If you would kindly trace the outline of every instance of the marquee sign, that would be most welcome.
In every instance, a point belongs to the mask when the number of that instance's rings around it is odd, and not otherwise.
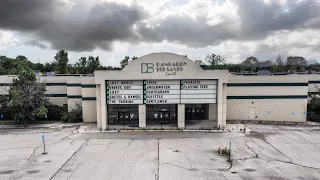
[[[197,103],[201,104],[206,103],[216,103],[217,85],[217,80],[142,80],[139,81],[106,81],[107,104],[180,104],[178,103],[187,104],[193,104]]]

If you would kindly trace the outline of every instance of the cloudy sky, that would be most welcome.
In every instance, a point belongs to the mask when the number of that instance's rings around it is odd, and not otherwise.
[[[27,56],[31,61],[51,62],[57,50],[64,49],[69,52],[70,61],[74,63],[82,56],[94,55],[99,57],[104,65],[118,65],[120,60],[125,56],[141,56],[155,52],[171,52],[187,56],[193,60],[203,60],[207,53],[214,53],[223,55],[228,62],[239,63],[249,56],[255,56],[260,60],[275,60],[276,56],[280,54],[286,56],[290,55],[303,56],[307,59],[320,59],[320,0],[0,0],[0,55],[15,57],[21,54]]]

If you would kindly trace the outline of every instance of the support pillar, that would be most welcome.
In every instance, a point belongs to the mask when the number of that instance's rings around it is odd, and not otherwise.
[[[217,128],[221,128],[224,127],[223,124],[223,112],[222,114],[223,110],[223,82],[222,84],[219,80],[218,83],[218,89],[217,96],[218,94],[217,101]]]
[[[139,127],[141,128],[145,128],[146,126],[146,105],[144,104],[140,104],[139,107],[139,111],[138,109],[139,113]]]
[[[178,104],[178,122],[177,120],[178,124],[178,128],[183,129],[185,128],[185,104]]]
[[[96,109],[97,113],[96,111],[97,115],[97,128],[102,129],[101,111],[101,86],[102,85],[98,84],[96,86],[96,103],[97,109],[96,107],[97,111]]]
[[[225,127],[226,127],[227,124],[226,123],[227,107],[227,84],[223,84],[223,90],[222,105],[223,105],[222,108],[222,126]]]
[[[208,112],[209,110],[208,115],[208,120],[211,121],[216,121],[217,119],[217,104],[209,104],[209,107]]]
[[[102,130],[107,130],[108,121],[107,120],[107,112],[106,95],[106,86],[104,81],[101,85],[101,94],[100,92],[101,96],[101,122]]]

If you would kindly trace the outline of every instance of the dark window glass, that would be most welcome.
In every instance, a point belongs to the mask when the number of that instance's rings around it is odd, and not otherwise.
[[[185,107],[185,119],[188,120],[208,120],[208,109],[209,105],[207,104],[186,104]]]
[[[138,126],[139,118],[138,105],[108,105],[108,121],[110,125],[127,125],[129,124]]]
[[[176,113],[177,105],[175,104],[149,104],[151,105],[146,105],[146,109],[147,113],[146,117],[147,119],[147,124],[176,124],[177,122],[177,111]]]

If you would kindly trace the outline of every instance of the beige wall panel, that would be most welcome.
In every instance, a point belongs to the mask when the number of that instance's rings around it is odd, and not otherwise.
[[[87,101],[83,100],[82,102],[83,116],[83,122],[97,122],[97,116],[96,107],[97,109],[96,101],[89,100]]]
[[[81,79],[81,83],[84,84],[95,84],[95,78],[93,77],[82,77]]]
[[[77,77],[66,77],[66,80],[67,84],[81,84],[81,83],[82,79],[81,81],[82,77],[75,76]]]
[[[46,94],[67,94],[67,86],[47,86],[46,89]]]
[[[273,95],[307,95],[308,89],[308,87],[306,86],[228,86],[227,92],[228,96],[248,96],[252,95],[255,96],[259,96],[264,95],[262,96]]]
[[[62,106],[65,104],[67,104],[67,97],[48,97],[49,100],[52,104]]]
[[[67,95],[70,96],[81,96],[82,94],[82,90],[81,86],[68,86],[67,89]]]
[[[229,76],[229,80],[228,83],[291,83],[295,82],[300,83],[308,83],[309,79],[307,75],[287,75],[283,76]]]
[[[50,83],[65,83],[67,82],[66,79],[68,77],[62,76],[40,76],[39,78],[41,82]]]
[[[80,104],[82,107],[82,99],[78,98],[68,98],[67,101],[68,105],[68,109],[69,111],[74,108],[75,108],[77,104]]]
[[[305,122],[306,120],[307,103],[307,99],[254,99],[252,100],[227,100],[227,120],[246,120],[269,121],[277,121],[298,122]],[[250,108],[255,108],[257,118],[253,119],[250,119]],[[270,111],[270,114],[267,113]]]
[[[96,88],[82,88],[82,97],[96,97]]]

